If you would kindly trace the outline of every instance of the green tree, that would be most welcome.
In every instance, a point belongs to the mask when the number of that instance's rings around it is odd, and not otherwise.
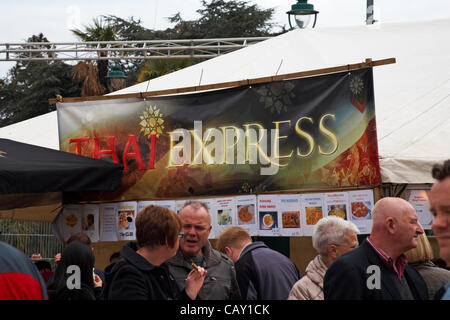
[[[180,13],[175,14],[168,20],[176,25],[164,30],[152,30],[144,27],[141,20],[133,18],[125,19],[110,15],[94,19],[93,24],[86,26],[84,30],[72,30],[75,35],[84,41],[145,40],[226,38],[231,37],[271,36],[280,34],[272,31],[277,25],[271,22],[274,9],[261,9],[256,5],[252,5],[247,1],[233,0],[229,1],[221,0],[202,1],[202,6],[197,12],[202,16],[198,19],[189,21],[183,20]],[[108,70],[108,60],[98,60],[96,64],[80,63],[75,68],[62,62],[17,62],[5,79],[0,79],[0,127],[54,110],[55,106],[49,105],[48,99],[60,95],[64,97],[70,97],[84,95],[100,95],[106,91],[106,77]],[[180,59],[172,61],[165,60],[139,61],[126,60],[122,67],[127,76],[128,85],[168,73],[196,63],[203,60]],[[26,42],[49,42],[42,34],[31,36]],[[106,51],[98,50],[99,56],[106,57]],[[33,55],[45,57],[45,55],[36,53]]]
[[[190,66],[194,64],[194,59],[155,59],[153,60],[148,60],[143,67],[142,67],[137,79],[137,82],[141,82],[153,79],[158,77],[184,68]]]
[[[169,18],[169,21],[177,24],[170,30],[173,38],[184,39],[224,38],[243,37],[270,36],[274,34],[270,31],[277,26],[275,23],[270,22],[274,12],[274,8],[262,9],[255,5],[250,5],[248,1],[235,1],[213,0],[208,3],[206,0],[202,0],[202,8],[196,11],[202,16],[197,20],[187,21],[182,19],[180,13],[178,13]]]
[[[7,78],[0,80],[0,126],[4,126],[49,112],[55,110],[55,106],[49,104],[48,99],[60,95],[66,97],[80,96],[80,87],[71,81],[73,67],[62,62],[28,62],[18,62],[10,69]],[[30,37],[26,42],[49,42],[41,33],[40,35]]]
[[[175,26],[164,30],[151,30],[142,26],[142,21],[133,17],[126,19],[111,15],[101,17],[116,28],[118,40],[154,40],[177,39],[195,39],[239,37],[269,36],[279,34],[271,31],[279,25],[270,22],[275,9],[262,9],[255,5],[250,5],[248,1],[235,1],[213,0],[209,2],[202,0],[202,9],[196,10],[202,17],[191,21],[183,20],[179,12],[168,19]],[[202,59],[190,59],[187,65],[185,61],[179,60],[170,62],[166,60],[152,60],[152,62],[138,61],[129,61],[124,64],[124,71],[127,76],[127,83],[131,84],[143,81],[148,77],[154,78],[157,74],[162,75],[202,61]]]
[[[85,42],[92,41],[114,41],[118,39],[117,34],[117,30],[116,26],[111,24],[106,20],[101,17],[93,19],[93,24],[86,26],[84,31],[76,29],[71,30],[76,37]],[[106,92],[107,84],[106,78],[108,71],[108,60],[101,60],[97,60],[98,79],[99,83],[103,86],[104,90],[102,94]],[[99,50],[98,53],[99,57],[107,57],[109,52]]]

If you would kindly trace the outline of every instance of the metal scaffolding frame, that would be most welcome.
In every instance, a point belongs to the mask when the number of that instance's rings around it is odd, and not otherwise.
[[[272,37],[243,37],[237,38],[197,39],[163,40],[127,41],[69,42],[41,42],[19,43],[4,43],[0,44],[0,61],[72,61],[81,60],[85,61],[94,60],[137,60],[160,59],[187,58],[213,58],[267,39]]]

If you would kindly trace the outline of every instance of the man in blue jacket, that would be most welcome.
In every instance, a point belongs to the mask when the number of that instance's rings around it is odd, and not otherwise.
[[[236,275],[242,298],[246,300],[287,300],[290,291],[292,287],[300,278],[300,274],[294,263],[288,258],[282,254],[269,248],[261,241],[252,242],[251,237],[247,231],[240,227],[233,226],[227,228],[219,237],[217,243],[217,249],[227,255],[235,263]]]

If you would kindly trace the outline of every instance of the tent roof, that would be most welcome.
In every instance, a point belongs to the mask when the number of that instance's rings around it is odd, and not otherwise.
[[[450,137],[450,75],[450,43],[446,40],[450,31],[450,19],[433,21],[338,28],[319,28],[307,30],[295,30],[237,51],[212,59],[149,81],[117,91],[110,95],[186,87],[262,77],[331,67],[362,62],[367,58],[375,60],[394,57],[398,61],[394,64],[374,68],[374,86],[380,160],[383,182],[404,183],[434,183],[429,170],[433,164],[450,158],[450,149],[447,142]],[[36,122],[48,121],[42,126],[46,129],[40,137],[48,136],[49,140],[41,141],[47,146],[57,149],[59,145],[58,140],[56,115],[50,114],[0,129],[0,136],[35,144],[40,143],[33,140],[35,133],[31,131],[33,126],[40,127]]]
[[[115,190],[121,186],[123,165],[100,159],[95,159],[71,153],[0,138],[0,190],[0,194],[34,193],[45,192],[73,192],[96,191]]]
[[[13,124],[2,128],[0,128],[0,138],[9,139],[19,142],[31,144],[52,149],[59,150],[59,139],[57,117],[57,112],[53,111],[42,115],[19,122]]]

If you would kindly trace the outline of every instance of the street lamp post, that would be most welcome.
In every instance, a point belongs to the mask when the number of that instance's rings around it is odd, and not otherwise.
[[[106,75],[107,80],[107,84],[109,92],[111,92],[116,91],[125,87],[125,80],[126,76],[125,75],[122,71],[120,66],[118,62],[116,61],[114,66],[112,67],[112,71],[108,72],[107,77]]]
[[[297,26],[302,29],[308,28],[311,23],[312,17],[314,20],[312,26],[313,29],[316,23],[318,11],[315,11],[313,5],[307,3],[307,0],[298,0],[297,3],[292,5],[290,11],[286,12],[288,15],[289,24],[292,30],[293,28],[291,21],[291,16],[294,16]]]

